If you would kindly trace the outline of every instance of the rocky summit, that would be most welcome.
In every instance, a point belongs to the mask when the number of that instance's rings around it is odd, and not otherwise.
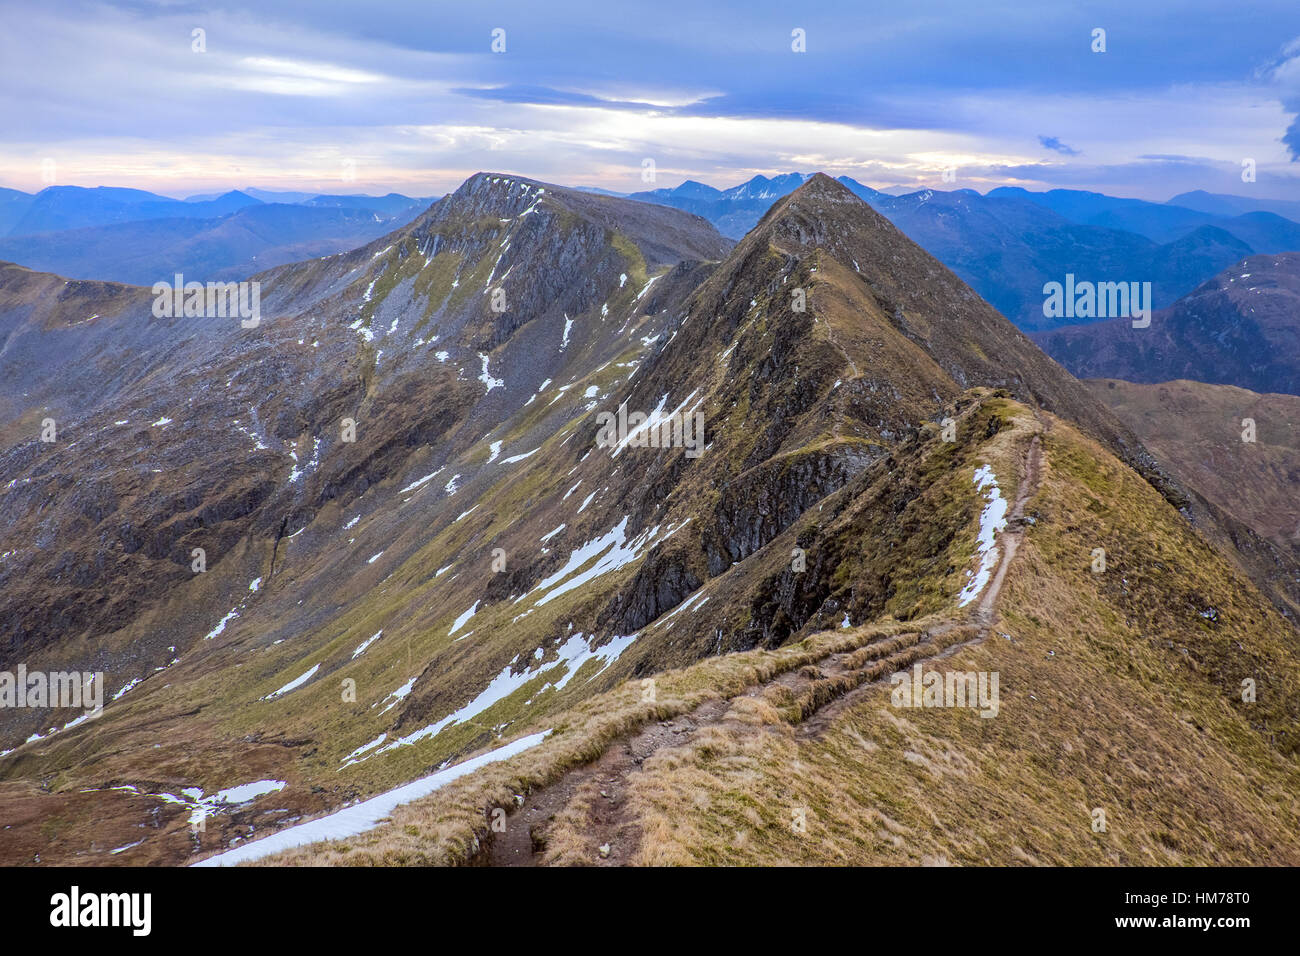
[[[1081,384],[962,281],[841,183],[821,174],[746,199],[776,200],[736,243],[686,210],[480,172],[404,226],[360,248],[254,274],[259,315],[208,315],[212,293],[165,275],[162,290],[0,268],[0,667],[41,675],[93,675],[72,708],[45,683],[44,705],[0,708],[0,859],[8,863],[153,864],[1182,863],[1300,862],[1296,748],[1300,745],[1299,564],[1281,533],[1282,496],[1265,524],[1242,519],[1240,509],[1103,390]],[[1192,295],[1242,304],[1234,289]]]

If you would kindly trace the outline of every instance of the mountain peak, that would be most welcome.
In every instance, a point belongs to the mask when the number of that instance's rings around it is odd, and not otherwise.
[[[809,191],[815,189],[823,189],[828,187],[839,186],[838,182],[827,174],[819,171],[809,176],[805,182],[796,192]]]
[[[515,175],[491,172],[478,172],[464,181],[458,188],[433,205],[426,215],[438,211],[441,216],[452,215],[469,218],[490,217],[509,219],[524,213],[532,208],[548,194],[552,196],[564,190]]]
[[[846,186],[820,171],[810,177],[799,187],[772,206],[754,231],[768,236],[782,244],[788,243],[808,247],[825,247],[835,252],[845,236],[858,230],[865,230],[873,234],[884,230],[894,234],[899,241],[911,244],[905,237]],[[847,265],[852,257],[838,256]]]
[[[788,194],[780,205],[815,202],[837,204],[844,203],[854,207],[859,206],[870,208],[848,185],[819,171],[811,176],[797,188]]]
[[[786,195],[802,184],[809,178],[806,174],[793,172],[782,174],[769,178],[760,174],[740,185],[723,191],[723,195],[733,200],[775,200]]]

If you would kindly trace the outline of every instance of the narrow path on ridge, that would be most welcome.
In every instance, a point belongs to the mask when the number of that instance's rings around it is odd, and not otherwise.
[[[640,844],[640,826],[626,806],[630,777],[659,749],[686,746],[706,727],[725,726],[758,733],[763,730],[729,715],[732,701],[742,697],[761,697],[779,687],[783,696],[793,695],[797,710],[796,735],[807,740],[825,733],[840,714],[875,692],[898,670],[948,657],[963,648],[982,642],[990,634],[1003,584],[1029,524],[1024,514],[1025,505],[1038,491],[1042,475],[1041,434],[1050,429],[1051,422],[1035,410],[1039,426],[1025,448],[1021,478],[1005,529],[997,538],[999,563],[975,610],[919,631],[908,630],[875,639],[854,650],[838,652],[747,689],[734,697],[710,699],[690,713],[653,723],[611,744],[599,758],[566,772],[560,779],[527,795],[523,803],[509,814],[504,833],[492,833],[470,865],[503,866],[543,866],[546,854],[546,832],[555,817],[576,799],[587,803],[586,841],[591,851],[589,862],[595,865],[628,865],[634,861]]]

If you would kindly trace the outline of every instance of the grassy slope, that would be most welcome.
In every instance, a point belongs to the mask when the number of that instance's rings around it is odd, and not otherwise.
[[[1280,394],[1261,394],[1227,385],[1212,385],[1184,380],[1154,385],[1102,379],[1088,382],[1094,394],[1134,430],[1148,447],[1175,470],[1180,479],[1221,505],[1260,534],[1283,546],[1300,544],[1300,503],[1295,492],[1300,476],[1300,397]],[[1255,419],[1257,440],[1253,444],[1242,442],[1242,418]]]
[[[751,730],[716,729],[691,747],[653,756],[635,782],[633,800],[646,828],[639,863],[819,863],[1292,864],[1299,862],[1295,707],[1300,683],[1295,634],[1245,580],[1197,538],[1148,486],[1071,429],[1059,424],[1047,437],[1045,482],[1028,510],[1039,515],[1003,590],[1001,618],[987,643],[959,651],[944,666],[960,670],[997,670],[1001,675],[1002,712],[990,720],[962,710],[896,710],[885,689],[841,716],[826,735],[805,740],[780,721]],[[1242,704],[1238,684],[1243,675],[1258,679],[1258,703]],[[1110,570],[1097,577],[1090,570],[1091,548],[1106,547]],[[807,831],[799,835],[790,824],[796,808],[806,809]],[[1107,832],[1093,832],[1091,810],[1107,811]],[[1217,610],[1217,623],[1200,616],[1209,606]]]

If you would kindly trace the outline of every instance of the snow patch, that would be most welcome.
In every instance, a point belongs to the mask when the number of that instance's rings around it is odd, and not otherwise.
[[[282,830],[268,837],[242,845],[194,864],[200,867],[227,866],[258,859],[288,849],[320,841],[345,839],[372,829],[389,816],[396,807],[428,795],[443,786],[486,765],[504,760],[540,744],[551,730],[521,738],[501,747],[324,817]]]
[[[376,633],[376,634],[364,641],[355,649],[351,659],[355,659],[361,655],[371,645],[382,636],[382,629]]]
[[[465,625],[472,616],[476,613],[481,601],[476,601],[470,608],[459,616],[454,622],[448,634],[449,637],[453,635]]]
[[[305,684],[316,674],[320,667],[319,662],[301,675],[283,686],[271,694],[261,699],[263,700],[270,700],[289,693]]]
[[[975,471],[973,480],[979,490],[984,492],[986,504],[980,515],[980,523],[976,551],[980,558],[980,564],[976,573],[966,572],[971,578],[958,595],[958,606],[963,607],[975,600],[987,585],[998,562],[998,550],[995,545],[997,532],[1005,531],[1008,502],[1002,495],[995,476],[990,467],[986,464]]]
[[[504,380],[492,377],[489,373],[489,356],[485,353],[478,353],[482,364],[482,372],[477,378],[485,384],[485,394],[498,387],[504,388],[505,384]]]

